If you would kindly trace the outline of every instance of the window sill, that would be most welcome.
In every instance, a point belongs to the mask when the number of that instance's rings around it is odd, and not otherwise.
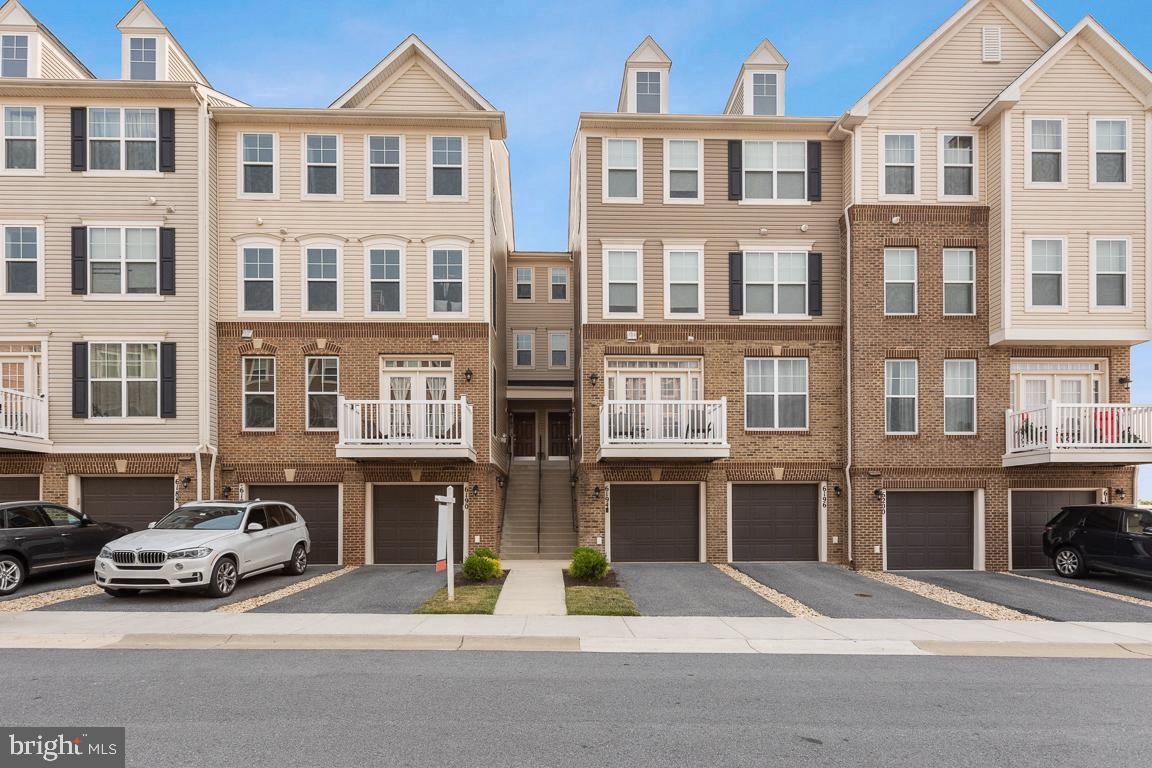
[[[644,200],[641,198],[611,198],[606,197],[602,198],[602,204],[643,204]]]
[[[911,195],[893,195],[881,194],[876,197],[879,202],[903,203],[918,202],[921,200],[921,195],[917,194]]]
[[[885,432],[885,439],[896,440],[901,440],[914,439],[919,437],[919,433],[915,432],[911,433],[889,433]]]
[[[266,311],[252,311],[238,310],[237,315],[238,319],[264,320],[279,319],[281,315],[280,310]]]
[[[814,202],[806,200],[786,200],[764,199],[751,199],[743,198],[737,201],[739,205],[756,206],[811,206]]]
[[[433,202],[464,203],[468,202],[468,197],[465,195],[426,195],[426,202]]]
[[[280,200],[280,193],[237,193],[236,198],[238,200],[255,200],[276,201]]]
[[[311,194],[303,193],[299,196],[301,201],[318,201],[339,202],[343,202],[343,194]]]
[[[84,420],[84,424],[102,424],[149,425],[162,424],[171,420],[158,417],[89,417]]]
[[[602,313],[602,320],[643,320],[644,318],[643,313]]]
[[[813,316],[805,314],[801,315],[793,314],[744,314],[740,316],[740,320],[757,321],[811,321]]]
[[[664,204],[675,205],[703,205],[705,201],[701,198],[676,198],[664,197]]]
[[[1068,184],[1065,182],[1035,182],[1027,181],[1023,184],[1025,189],[1034,190],[1064,190],[1068,189]]]
[[[967,440],[979,438],[980,434],[975,432],[967,433],[946,433],[944,435],[946,440]]]
[[[0,300],[11,301],[44,301],[45,297],[43,293],[29,293],[25,294],[19,293],[8,293],[0,294]]]
[[[161,178],[166,175],[159,171],[102,170],[94,170],[90,169],[82,172],[82,175],[86,177],[117,177],[140,178]]]
[[[277,431],[276,428],[246,428],[241,430],[240,435],[264,435],[273,434]]]
[[[403,311],[369,311],[364,314],[365,319],[385,320],[404,319],[406,316]]]
[[[312,433],[331,434],[338,433],[339,430],[338,427],[328,428],[318,428],[306,427],[305,430],[306,433]]]
[[[944,195],[940,195],[938,198],[938,202],[945,203],[974,203],[979,202],[979,197],[976,195],[958,195],[954,196]]]
[[[1132,312],[1132,308],[1130,305],[1118,306],[1097,306],[1093,305],[1089,307],[1089,313],[1112,314],[1127,314]]]
[[[1133,187],[1130,182],[1090,182],[1089,189],[1112,190],[1120,191],[1131,190]]]
[[[884,313],[883,317],[886,319],[919,319],[920,315],[917,311],[912,313]]]
[[[0,171],[0,176],[43,177],[45,174],[43,169],[4,169]]]
[[[398,195],[377,195],[367,194],[363,195],[363,200],[367,202],[406,202],[406,197],[403,193]]]
[[[810,428],[761,428],[745,427],[744,430],[747,433],[763,434],[767,433],[772,434],[774,433],[801,436],[806,436],[811,434]]]
[[[970,313],[949,313],[945,312],[941,314],[943,318],[973,318],[977,317],[977,313],[974,312]]]
[[[83,301],[106,302],[159,302],[168,297],[157,294],[84,294]]]
[[[700,321],[705,319],[705,315],[702,313],[665,313],[664,318],[666,320],[683,320]]]
[[[1066,306],[1055,306],[1051,307],[1041,306],[1035,306],[1029,305],[1024,308],[1025,313],[1034,314],[1065,314],[1069,313],[1069,308]]]

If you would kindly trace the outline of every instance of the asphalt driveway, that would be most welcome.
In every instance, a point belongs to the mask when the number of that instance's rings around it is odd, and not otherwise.
[[[1020,575],[1050,581],[1057,584],[1061,583],[1077,585],[1112,593],[1148,600],[1152,600],[1152,580],[1144,580],[1136,578],[1102,573],[1093,573],[1088,577],[1080,579],[1066,579],[1059,576],[1051,569],[1022,569],[1014,572]]]
[[[445,574],[436,572],[434,565],[375,565],[362,567],[336,579],[257,608],[253,612],[278,613],[411,613],[446,583]]]
[[[20,589],[14,593],[6,596],[0,596],[0,602],[29,596],[55,590],[75,588],[94,584],[93,569],[90,564],[83,567],[30,575]]]
[[[620,584],[628,591],[642,616],[756,616],[785,617],[790,615],[756,594],[709,564],[699,563],[614,563],[612,567],[617,574]]]

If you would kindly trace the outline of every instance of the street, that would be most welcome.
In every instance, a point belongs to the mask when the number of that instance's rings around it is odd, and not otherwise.
[[[899,657],[285,651],[49,651],[0,651],[1,723],[22,726],[127,726],[127,765],[154,768],[303,765],[311,767],[481,765],[506,766],[659,766],[705,764],[741,766],[1014,766],[1105,765],[1114,768],[1147,764],[1146,685],[1134,684],[1148,669],[1139,661]]]

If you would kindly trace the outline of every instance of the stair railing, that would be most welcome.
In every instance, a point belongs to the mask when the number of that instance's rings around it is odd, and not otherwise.
[[[538,472],[537,485],[537,529],[536,534],[537,542],[537,554],[539,555],[541,548],[541,533],[542,481],[544,456],[543,437],[538,435],[537,440],[537,468]]]

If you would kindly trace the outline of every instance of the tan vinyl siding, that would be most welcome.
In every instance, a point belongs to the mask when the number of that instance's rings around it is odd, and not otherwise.
[[[729,114],[740,115],[744,115],[744,78],[742,72],[739,83],[736,87],[731,108]]]
[[[199,79],[181,57],[174,52],[170,52],[168,56],[168,80],[180,82],[198,82]]]
[[[703,205],[663,203],[663,139],[649,136],[643,140],[644,204],[602,203],[602,138],[587,137],[588,251],[587,255],[588,317],[584,322],[604,322],[602,304],[604,286],[602,269],[604,245],[644,240],[643,300],[645,321],[664,321],[663,294],[663,240],[704,244],[705,322],[796,323],[792,321],[739,320],[728,313],[728,253],[740,250],[739,242],[762,242],[766,245],[812,243],[813,250],[823,253],[823,315],[809,321],[816,325],[841,323],[842,291],[839,219],[842,212],[842,145],[822,134],[770,136],[747,134],[744,139],[823,140],[822,202],[793,205],[756,205],[727,200],[727,137],[704,139]],[[809,226],[807,233],[800,230],[801,223]]]
[[[990,329],[994,331],[1002,327],[1003,316],[1002,307],[1002,273],[1004,202],[1002,191],[1003,174],[1002,161],[1002,133],[999,119],[985,130],[987,145],[985,155],[985,166],[987,170],[987,196],[989,208],[988,243],[988,294],[987,299]]]
[[[420,64],[414,62],[411,66],[390,83],[384,91],[373,98],[364,107],[374,109],[397,111],[459,111],[466,108]]]
[[[841,193],[842,207],[846,208],[854,203],[853,198],[854,191],[853,187],[855,175],[854,166],[854,138],[850,137],[841,143],[842,152],[841,173],[842,177],[841,186]]]
[[[510,379],[556,380],[572,380],[573,376],[575,303],[572,299],[572,264],[565,260],[535,261],[509,260],[505,294],[507,317],[507,361]],[[514,331],[531,331],[535,332],[534,364],[531,368],[515,367]],[[568,366],[563,368],[550,368],[549,335],[552,331],[569,333]],[[534,293],[532,301],[515,301],[515,270],[518,266],[534,268]],[[550,276],[552,267],[563,267],[569,271],[569,301],[550,301]]]
[[[77,79],[77,74],[72,66],[67,63],[62,55],[48,42],[41,38],[40,45],[40,56],[41,78],[46,79]]]

